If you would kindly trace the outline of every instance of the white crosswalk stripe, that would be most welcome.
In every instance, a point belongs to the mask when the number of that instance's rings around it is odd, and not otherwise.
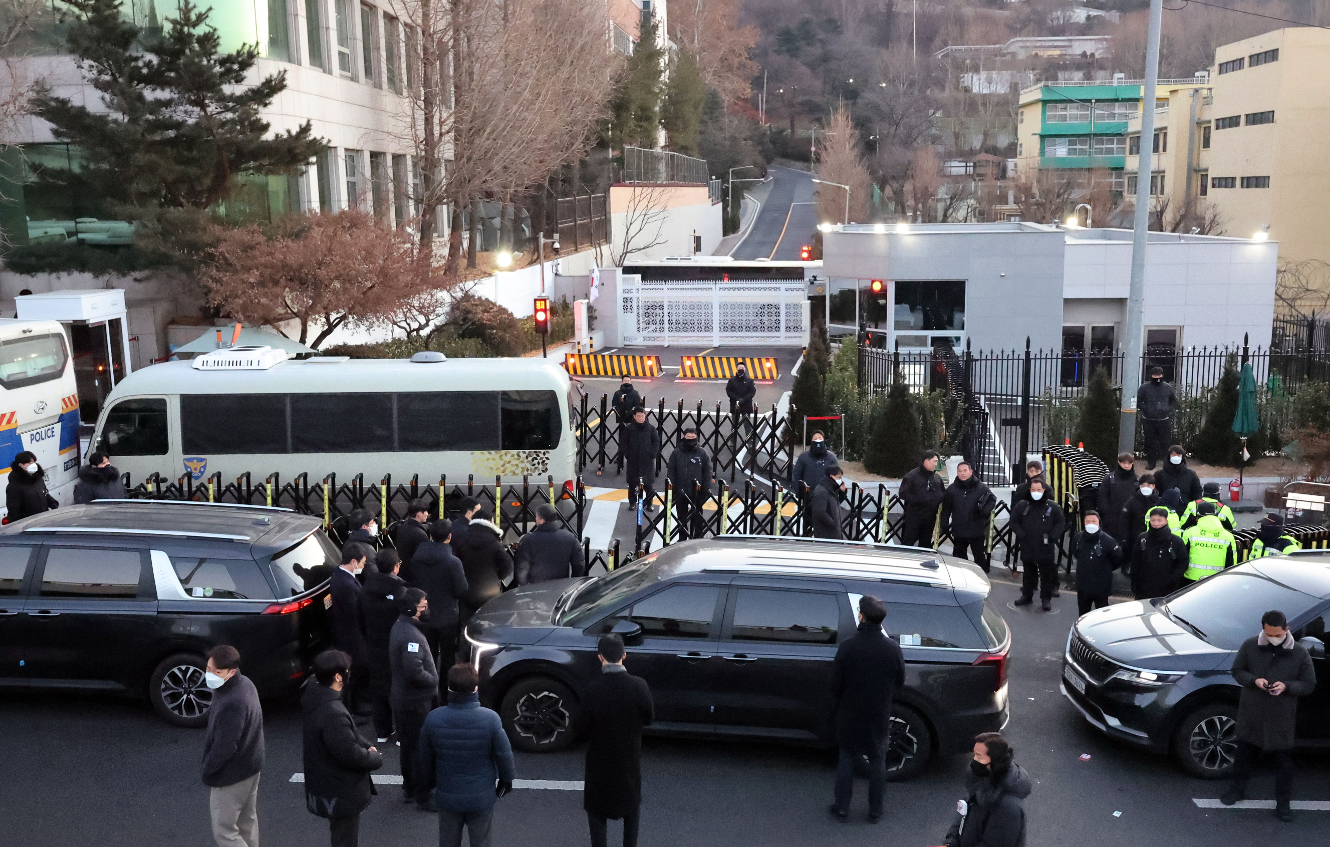
[[[514,789],[582,791],[584,787],[583,781],[563,780],[515,779],[513,785]],[[403,779],[402,775],[382,774],[374,774],[370,777],[375,785],[403,785]],[[305,779],[303,772],[296,772],[290,778],[289,783],[304,783]]]
[[[1271,810],[1276,808],[1276,802],[1272,800],[1246,800],[1240,801],[1231,806],[1224,806],[1219,799],[1208,799],[1194,798],[1193,801],[1197,807],[1207,809],[1262,809]],[[1291,810],[1308,811],[1330,811],[1330,801],[1291,801],[1290,806]]]

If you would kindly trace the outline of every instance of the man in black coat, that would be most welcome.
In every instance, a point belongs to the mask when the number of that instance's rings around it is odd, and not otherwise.
[[[59,503],[49,494],[44,469],[38,464],[36,455],[28,450],[19,453],[11,464],[6,491],[7,518],[9,523],[56,508]]]
[[[666,473],[667,479],[673,486],[673,500],[678,523],[679,537],[683,539],[701,536],[705,530],[702,506],[710,495],[712,480],[712,463],[705,450],[700,446],[696,429],[690,427],[683,431],[679,447],[674,450],[667,462]]]
[[[430,540],[418,546],[415,557],[417,586],[427,593],[430,602],[428,614],[424,621],[424,630],[432,652],[436,659],[436,667],[447,668],[454,663],[457,653],[459,609],[458,604],[466,598],[469,589],[463,564],[455,555],[451,543],[453,523],[446,519],[441,519],[430,525]]]
[[[826,468],[826,484],[816,484],[813,490],[812,499],[809,507],[813,538],[843,539],[840,502],[845,492],[842,469],[836,464]]]
[[[459,502],[459,516],[451,522],[452,534],[452,545],[454,554],[457,554],[461,540],[465,535],[471,520],[482,507],[481,503],[476,497],[466,496]]]
[[[612,407],[615,413],[618,426],[620,449],[618,465],[619,472],[623,471],[625,456],[623,448],[624,437],[628,427],[633,421],[634,410],[643,404],[643,398],[632,385],[630,376],[624,374],[621,385],[612,398]]]
[[[301,699],[303,733],[303,766],[307,809],[315,815],[329,819],[332,847],[356,847],[358,842],[359,816],[368,805],[373,792],[370,773],[383,765],[382,753],[360,736],[342,698],[351,673],[351,657],[339,650],[329,650],[316,656],[313,669],[315,681],[307,685]]]
[[[1121,509],[1124,531],[1124,540],[1133,540],[1148,527],[1147,515],[1154,507],[1162,505],[1160,493],[1156,486],[1153,474],[1145,473],[1137,479],[1137,490]]]
[[[379,543],[378,535],[380,530],[377,519],[372,512],[364,508],[353,510],[348,516],[348,526],[350,530],[347,537],[347,542],[361,542],[377,550]]]
[[[585,576],[586,571],[582,543],[574,534],[563,526],[558,513],[553,505],[545,503],[535,509],[535,529],[522,538],[515,557],[515,581],[518,586],[554,580]]]
[[[1130,541],[1141,529],[1141,525],[1129,526],[1125,512],[1126,505],[1139,493],[1139,479],[1134,470],[1135,456],[1127,451],[1117,455],[1117,464],[1101,482],[1096,490],[1094,508],[1098,512],[1102,529],[1114,538],[1123,541]]]
[[[931,547],[939,509],[945,490],[942,478],[936,473],[939,457],[936,451],[925,451],[920,465],[906,474],[900,483],[899,496],[904,502],[904,517],[901,533],[900,544]]]
[[[1187,466],[1185,449],[1179,445],[1174,445],[1169,448],[1168,459],[1154,475],[1157,488],[1161,493],[1171,489],[1178,489],[1183,504],[1202,499],[1203,495],[1203,487],[1197,474]]]
[[[373,566],[368,568],[364,576],[364,589],[361,601],[365,623],[368,670],[369,674],[368,691],[377,743],[386,743],[393,731],[394,724],[390,700],[391,681],[388,650],[390,633],[399,613],[401,599],[407,587],[399,575],[400,561],[396,550],[384,549],[375,554]]]
[[[641,741],[644,728],[654,721],[653,701],[646,681],[627,673],[624,663],[625,651],[622,639],[617,634],[605,634],[599,638],[598,652],[603,674],[584,689],[575,718],[575,732],[588,740],[584,776],[584,808],[587,813],[592,847],[607,847],[607,821],[622,819],[624,823],[623,847],[637,847],[641,798]]]
[[[1030,500],[1018,502],[1012,514],[1011,525],[1016,539],[1020,546],[1020,556],[1023,568],[1021,596],[1014,603],[1018,606],[1030,605],[1036,589],[1040,592],[1042,610],[1051,611],[1051,598],[1057,594],[1058,571],[1055,557],[1058,543],[1065,529],[1065,517],[1063,511],[1046,492],[1043,478],[1037,477],[1029,481]]]
[[[1100,516],[1094,509],[1085,513],[1082,531],[1075,536],[1072,543],[1072,556],[1075,562],[1075,576],[1079,614],[1083,615],[1095,608],[1107,608],[1112,590],[1112,572],[1118,568],[1123,555],[1117,540],[1100,528]]]
[[[824,434],[820,431],[814,431],[811,436],[809,449],[800,454],[791,473],[791,490],[802,499],[811,497],[815,487],[826,482],[827,476],[826,469],[839,464],[835,454],[827,448]]]
[[[391,669],[391,704],[393,721],[397,728],[405,801],[417,803],[422,809],[433,811],[435,806],[424,785],[427,781],[416,774],[416,754],[421,728],[436,700],[440,680],[422,620],[429,607],[425,592],[418,588],[407,588],[399,601],[400,614],[392,626],[388,653]]]
[[[736,367],[735,374],[726,382],[726,392],[731,404],[731,412],[750,416],[754,410],[753,403],[756,391],[755,383],[748,375],[744,363],[740,362]]]
[[[88,465],[81,466],[78,473],[79,481],[75,486],[74,495],[74,504],[86,504],[96,500],[117,499],[126,499],[128,495],[122,482],[119,470],[112,465],[108,456],[101,452],[94,452],[89,455]]]
[[[1179,405],[1173,388],[1163,381],[1163,368],[1155,365],[1151,370],[1150,380],[1139,387],[1137,395],[1137,412],[1141,416],[1148,470],[1154,470],[1157,461],[1163,457],[1165,447],[1171,439],[1171,418]]]
[[[1042,462],[1038,460],[1030,460],[1027,464],[1025,470],[1027,480],[1013,490],[1012,499],[1010,504],[1013,510],[1016,504],[1024,500],[1029,501],[1029,481],[1037,477],[1043,479],[1044,470]]]
[[[372,548],[362,542],[350,542],[342,548],[341,565],[330,577],[332,639],[333,647],[351,656],[353,672],[346,691],[347,706],[359,714],[367,714],[371,711],[365,702],[369,684],[367,633],[363,606],[364,590],[356,576],[364,571],[368,561],[375,556]]]
[[[220,645],[209,651],[205,678],[208,689],[213,689],[203,755],[202,780],[210,789],[210,810],[214,837],[220,847],[258,847],[257,795],[265,753],[262,709],[255,685],[239,671],[240,655],[231,645]]]
[[[502,593],[504,584],[513,576],[514,568],[513,560],[500,541],[504,532],[490,520],[491,514],[482,507],[472,517],[466,534],[455,548],[462,563],[468,588],[467,595],[459,605],[459,643],[465,644],[462,634],[472,615],[484,604]]]
[[[1158,505],[1149,511],[1149,529],[1139,534],[1134,541],[1130,555],[1130,575],[1134,598],[1144,600],[1166,595],[1181,587],[1183,576],[1189,565],[1189,550],[1182,538],[1172,533],[1167,520],[1168,509]]]
[[[634,410],[633,419],[623,431],[621,442],[621,455],[625,458],[626,478],[629,493],[628,504],[629,511],[636,511],[639,485],[645,490],[644,510],[649,513],[654,510],[656,465],[661,448],[659,435],[655,427],[646,421],[646,410],[640,406]]]
[[[882,816],[886,776],[885,758],[889,739],[890,714],[895,691],[904,684],[905,666],[901,647],[883,632],[882,624],[887,612],[885,604],[877,598],[866,595],[860,599],[858,632],[839,645],[832,667],[832,689],[836,739],[839,750],[834,802],[829,811],[837,820],[846,821],[852,794],[855,762],[862,756],[867,756],[869,763],[869,820],[875,822]]]
[[[968,551],[985,573],[989,573],[990,561],[988,542],[991,516],[996,505],[996,499],[987,486],[976,477],[970,464],[963,461],[957,465],[957,479],[947,488],[942,501],[941,523],[942,531],[950,534],[953,542],[953,555],[964,559]]]
[[[414,500],[408,504],[406,518],[398,523],[393,529],[393,545],[402,560],[399,575],[408,584],[414,585],[413,559],[415,552],[419,545],[428,541],[429,504],[423,500]]]

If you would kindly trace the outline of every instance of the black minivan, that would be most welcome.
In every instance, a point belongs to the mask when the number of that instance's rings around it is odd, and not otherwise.
[[[572,744],[572,721],[581,689],[599,673],[596,642],[605,631],[622,634],[628,647],[627,668],[648,682],[657,708],[653,732],[708,736],[757,737],[812,743],[830,742],[831,666],[839,642],[855,633],[858,598],[872,594],[889,606],[884,629],[901,644],[907,664],[907,686],[896,695],[888,767],[896,780],[920,773],[932,756],[968,750],[976,733],[1003,728],[1008,718],[1007,657],[1011,639],[1007,625],[987,601],[990,583],[976,566],[926,550],[864,543],[726,536],[677,543],[599,577],[547,582],[510,591],[483,606],[466,628],[473,663],[481,674],[481,701],[498,710],[515,747],[528,751],[555,751]]]
[[[7,688],[81,688],[145,694],[161,717],[179,726],[205,726],[212,692],[204,685],[205,652],[218,644],[231,644],[241,652],[242,670],[265,697],[297,690],[315,653],[329,646],[327,568],[338,566],[339,553],[322,531],[321,519],[274,508],[143,500],[103,501],[45,512],[0,528],[0,686]]]

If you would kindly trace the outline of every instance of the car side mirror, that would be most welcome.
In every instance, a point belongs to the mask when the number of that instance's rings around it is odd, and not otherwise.
[[[611,634],[619,635],[623,640],[627,644],[640,642],[642,638],[642,627],[638,624],[630,620],[619,620],[613,626],[610,631]]]
[[[1312,636],[1305,636],[1296,643],[1304,647],[1312,659],[1324,660],[1326,657],[1326,648],[1324,642],[1319,638]]]

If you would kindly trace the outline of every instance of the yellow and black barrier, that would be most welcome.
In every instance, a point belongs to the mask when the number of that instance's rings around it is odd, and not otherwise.
[[[564,367],[570,376],[634,377],[655,377],[661,375],[660,357],[651,355],[601,354],[581,354],[565,353]]]
[[[680,378],[687,379],[728,379],[733,376],[739,364],[743,364],[746,368],[749,376],[755,380],[776,380],[780,377],[778,360],[772,357],[683,356],[681,361]]]

